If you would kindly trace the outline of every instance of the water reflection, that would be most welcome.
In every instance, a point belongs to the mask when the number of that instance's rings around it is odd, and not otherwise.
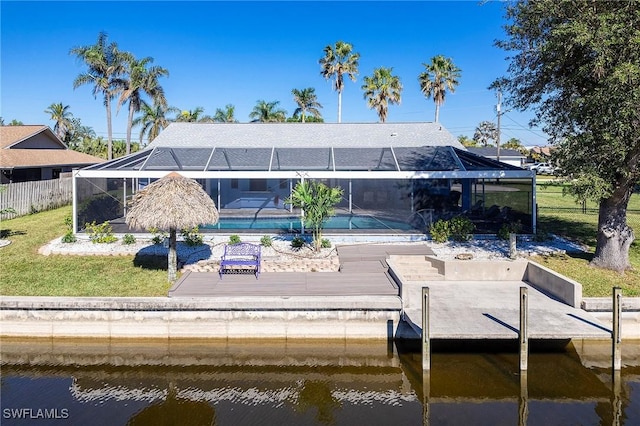
[[[390,347],[384,342],[252,342],[248,343],[200,341],[165,342],[99,341],[25,341],[4,339],[2,343],[2,380],[1,384],[2,424],[26,424],[40,413],[42,419],[66,412],[67,418],[50,418],[41,424],[145,425],[206,424],[226,425],[275,424],[312,424],[331,425],[352,424],[509,425],[640,424],[640,342],[625,343],[623,350],[624,367],[618,381],[612,381],[608,343],[579,342],[560,353],[531,353],[528,374],[520,375],[517,353],[432,354],[432,368],[429,374],[422,373],[420,354],[409,347]]]

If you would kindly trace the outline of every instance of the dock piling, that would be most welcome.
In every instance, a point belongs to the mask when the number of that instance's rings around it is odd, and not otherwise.
[[[613,370],[618,372],[621,368],[621,320],[620,322],[622,304],[621,301],[622,296],[620,287],[613,287],[613,315],[612,338],[612,352]]]
[[[422,287],[422,349],[422,367],[423,371],[430,371],[431,361],[430,335],[429,330],[429,287]]]
[[[520,287],[520,317],[519,340],[519,349],[520,371],[527,371],[528,367],[528,338],[527,334],[528,320],[528,291],[527,287]]]

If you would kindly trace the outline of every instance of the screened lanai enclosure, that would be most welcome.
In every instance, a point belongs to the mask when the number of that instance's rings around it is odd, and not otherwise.
[[[364,233],[425,234],[435,221],[462,215],[470,218],[476,226],[476,233],[496,233],[503,224],[520,222],[524,232],[535,232],[535,176],[532,172],[469,153],[437,123],[367,124],[221,124],[173,123],[146,149],[128,156],[79,170],[74,173],[74,230],[81,232],[87,223],[108,221],[120,232],[146,232],[125,228],[124,221],[128,201],[135,192],[170,172],[175,172],[198,181],[219,208],[220,218],[218,224],[203,224],[200,231],[227,233],[257,232],[304,233],[304,222],[300,221],[301,212],[286,202],[296,184],[306,180],[320,181],[329,186],[342,188],[344,195],[336,210],[337,214],[326,223],[325,233]]]

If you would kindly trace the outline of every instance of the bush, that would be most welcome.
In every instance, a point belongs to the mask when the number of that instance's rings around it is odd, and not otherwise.
[[[270,236],[266,235],[262,237],[260,241],[261,245],[265,247],[271,247],[272,245],[272,239]]]
[[[291,247],[295,249],[299,249],[303,247],[305,245],[305,241],[303,237],[299,236],[295,236],[292,240],[291,243]]]
[[[135,244],[136,240],[133,234],[126,234],[123,236],[122,243],[124,245],[128,245]]]
[[[239,236],[234,234],[229,237],[229,244],[237,244],[241,242],[241,240]]]
[[[450,225],[451,237],[456,241],[469,241],[472,237],[473,231],[475,230],[475,226],[471,220],[467,217],[463,216],[455,216],[450,221]]]
[[[321,241],[321,248],[331,248],[332,246],[332,245],[329,239],[325,238],[324,237]]]
[[[151,240],[154,245],[159,245],[163,244],[164,240],[168,237],[168,233],[161,231],[157,228],[154,227],[147,230],[152,234],[152,238]]]
[[[73,243],[77,241],[77,239],[73,232],[71,231],[67,231],[61,239],[61,242],[66,243]]]
[[[433,241],[437,243],[443,243],[447,241],[451,235],[450,224],[447,220],[440,219],[431,226],[430,231],[430,235]]]
[[[519,234],[522,230],[522,225],[520,221],[512,222],[503,224],[497,233],[497,237],[502,240],[507,240],[510,238],[510,234],[514,233],[515,234]]]
[[[61,241],[64,243],[73,243],[77,241],[77,239],[73,232],[73,220],[71,216],[66,216],[64,220],[67,230],[65,234],[62,238]]]
[[[85,224],[85,228],[87,232],[92,243],[112,243],[118,240],[113,234],[113,230],[108,221],[98,224],[94,222]]]
[[[182,229],[181,234],[186,245],[191,247],[198,246],[203,244],[203,235],[199,232],[199,228],[196,226],[190,229]]]

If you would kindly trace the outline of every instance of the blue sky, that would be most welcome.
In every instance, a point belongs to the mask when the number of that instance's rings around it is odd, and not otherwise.
[[[452,134],[472,137],[475,127],[483,120],[495,121],[496,94],[486,88],[495,78],[504,74],[507,68],[506,53],[493,46],[494,41],[503,37],[504,4],[500,2],[454,1],[444,2],[322,2],[300,1],[172,2],[168,1],[68,2],[1,1],[1,78],[0,87],[1,115],[7,123],[15,118],[27,124],[53,124],[44,111],[50,104],[61,102],[100,136],[106,136],[106,116],[101,97],[95,100],[88,85],[73,90],[72,81],[86,68],[68,53],[72,47],[94,44],[100,31],[105,31],[111,41],[138,57],[152,56],[155,64],[167,68],[171,76],[161,79],[169,104],[186,111],[201,106],[208,115],[227,104],[235,105],[237,118],[244,123],[258,100],[277,101],[291,115],[295,109],[290,90],[314,87],[326,122],[337,122],[337,95],[330,82],[321,77],[318,61],[325,46],[340,40],[350,42],[361,56],[357,82],[346,81],[343,97],[342,122],[377,122],[377,114],[368,108],[361,89],[363,78],[379,66],[391,67],[403,83],[402,104],[389,109],[387,122],[434,121],[435,103],[421,94],[417,78],[430,58],[440,53],[451,58],[462,71],[460,83],[454,94],[448,94],[440,114],[440,121]],[[546,137],[540,130],[527,128],[531,114],[508,111],[502,117],[502,141],[516,136],[526,145],[546,145]],[[126,113],[124,107],[116,117],[114,108],[114,139],[125,139]]]

